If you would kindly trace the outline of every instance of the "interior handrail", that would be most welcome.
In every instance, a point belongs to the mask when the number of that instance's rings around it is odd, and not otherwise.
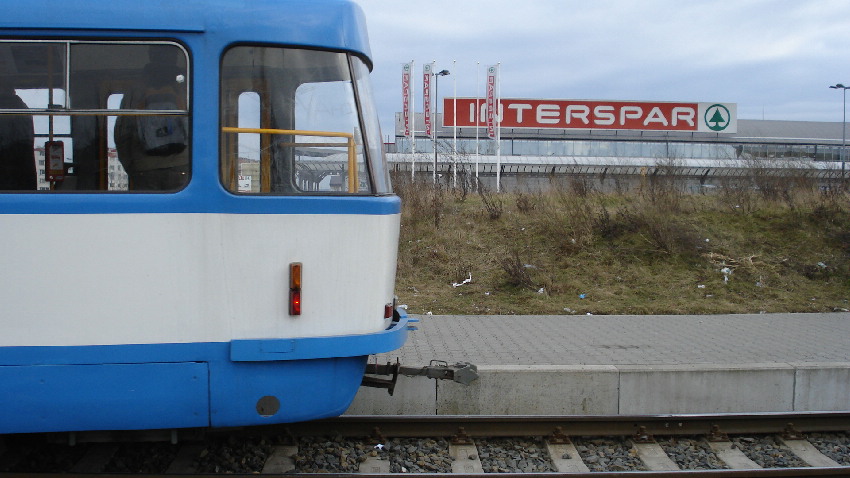
[[[299,130],[293,130],[262,128],[222,127],[222,132],[227,133],[241,133],[262,134],[285,135],[294,135],[324,137],[329,137],[346,138],[348,151],[348,193],[354,193],[358,192],[359,188],[356,154],[356,147],[353,134],[349,133]]]

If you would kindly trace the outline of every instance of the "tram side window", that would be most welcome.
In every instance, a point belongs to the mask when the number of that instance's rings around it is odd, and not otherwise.
[[[62,40],[26,41],[0,39],[0,190],[93,191],[177,191],[187,184],[190,170],[189,152],[188,59],[183,47],[171,42],[131,42]]]
[[[362,113],[374,114],[368,89],[360,83],[361,69],[353,68],[353,56],[341,53],[278,47],[238,46],[227,50],[222,58],[221,79],[221,182],[233,193],[278,194],[351,194],[380,192],[389,187],[385,172],[377,173],[383,167],[377,121],[365,121]]]
[[[0,190],[11,191],[33,191],[39,188],[41,173],[45,169],[44,140],[40,134],[46,124],[44,119],[31,113],[30,108],[46,109],[52,103],[63,101],[66,89],[63,72],[66,64],[64,50],[53,44],[22,42],[0,42]]]
[[[189,133],[186,85],[187,72],[185,55],[176,45],[148,45],[143,47],[146,60],[141,72],[133,77],[131,83],[126,87],[120,108],[124,114],[118,115],[115,122],[114,139],[117,158],[129,176],[130,187],[136,190],[152,191],[156,190],[173,191],[183,188],[190,178],[188,142]]]

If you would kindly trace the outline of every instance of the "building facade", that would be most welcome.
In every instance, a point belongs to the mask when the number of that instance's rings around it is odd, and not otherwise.
[[[536,175],[585,174],[623,176],[643,176],[655,174],[660,170],[694,179],[693,184],[704,185],[718,178],[747,177],[755,169],[773,174],[811,176],[827,182],[843,177],[847,152],[842,155],[843,144],[842,123],[763,120],[735,120],[734,127],[723,131],[697,130],[686,131],[667,129],[625,129],[583,128],[580,122],[572,127],[500,127],[498,141],[488,137],[486,124],[468,126],[454,119],[453,98],[445,98],[442,105],[444,113],[436,113],[436,139],[423,136],[424,120],[422,113],[414,115],[413,135],[406,137],[403,113],[396,114],[394,142],[384,145],[388,160],[395,170],[425,175],[472,175],[493,186],[497,177],[502,185],[516,183],[515,177],[523,176],[527,182]],[[612,122],[627,115],[610,109],[611,115],[599,117]],[[550,119],[563,121],[564,115]],[[534,113],[529,107],[527,117]]]

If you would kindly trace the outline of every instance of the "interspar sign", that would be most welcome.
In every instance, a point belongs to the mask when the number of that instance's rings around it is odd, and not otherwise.
[[[662,131],[683,131],[729,133],[737,133],[737,115],[735,103],[709,103],[610,101],[506,99],[499,100],[499,126],[503,128],[631,130]],[[475,98],[457,98],[457,119],[455,119],[452,104],[455,98],[444,98],[444,126],[476,127],[476,101],[478,105],[479,125],[485,121],[487,111],[486,102]]]

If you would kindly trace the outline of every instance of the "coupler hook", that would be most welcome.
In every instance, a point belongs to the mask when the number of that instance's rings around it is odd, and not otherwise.
[[[466,362],[458,362],[451,366],[447,362],[438,360],[431,360],[428,366],[417,367],[403,366],[398,361],[394,364],[389,363],[385,365],[367,364],[365,373],[373,375],[385,375],[393,377],[386,379],[365,375],[362,380],[361,386],[387,389],[389,394],[393,395],[394,390],[399,374],[411,377],[422,376],[435,379],[448,380],[467,385],[478,378],[477,367],[473,364]]]

